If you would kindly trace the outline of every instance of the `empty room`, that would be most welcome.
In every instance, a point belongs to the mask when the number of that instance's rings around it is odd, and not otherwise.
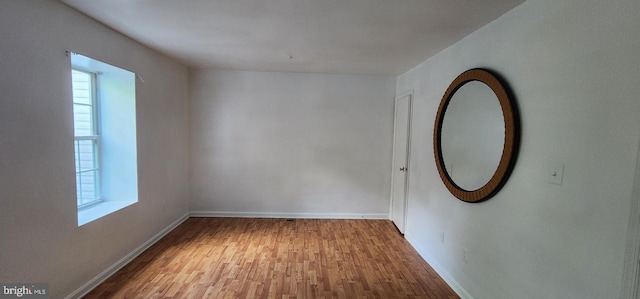
[[[640,299],[640,0],[548,0],[407,0],[275,0],[271,1],[191,0],[0,0],[0,298],[67,298],[545,298]]]

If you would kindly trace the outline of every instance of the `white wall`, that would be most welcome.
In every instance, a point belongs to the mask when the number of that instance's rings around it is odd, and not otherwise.
[[[191,96],[191,210],[216,215],[274,216],[285,217],[388,217],[389,203],[390,167],[395,77],[283,73],[220,71],[195,71],[190,76]]]
[[[549,0],[529,0],[451,47],[398,77],[397,94],[410,89],[415,90],[412,154],[410,181],[407,238],[442,274],[476,298],[618,298],[621,286],[626,239],[640,133],[640,85],[638,81],[640,66],[640,2],[635,0],[597,1]],[[513,173],[501,192],[488,201],[477,204],[464,203],[450,195],[438,176],[433,156],[432,133],[437,107],[448,85],[462,71],[477,67],[489,68],[504,76],[512,88],[521,113],[522,127],[521,150]],[[547,168],[557,163],[566,166],[562,186],[548,184]],[[463,248],[468,249],[468,264],[461,261]],[[445,243],[440,243],[440,232],[445,232]]]
[[[0,1],[0,94],[0,282],[40,282],[49,284],[51,298],[63,298],[188,212],[188,119],[188,74],[187,69],[55,1]],[[137,72],[147,81],[137,84],[137,122],[139,203],[77,228],[72,119],[70,60],[64,53],[68,49]]]

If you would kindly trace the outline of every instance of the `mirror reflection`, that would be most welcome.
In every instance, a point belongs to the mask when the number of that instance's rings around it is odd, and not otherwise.
[[[450,99],[443,121],[441,135],[441,146],[444,165],[447,172],[452,181],[462,189],[470,191],[476,190],[481,188],[490,181],[497,169],[501,159],[505,136],[505,124],[499,100],[493,90],[483,82],[477,81],[469,81],[459,88]]]

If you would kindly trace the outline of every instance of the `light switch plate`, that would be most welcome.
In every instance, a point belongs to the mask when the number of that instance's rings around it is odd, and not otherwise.
[[[563,181],[563,179],[564,165],[560,164],[554,164],[549,167],[548,176],[548,181],[550,184],[561,185],[562,185]]]

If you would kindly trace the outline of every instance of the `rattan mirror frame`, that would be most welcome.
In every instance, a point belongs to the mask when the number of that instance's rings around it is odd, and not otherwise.
[[[463,201],[473,203],[485,201],[495,195],[503,187],[510,175],[514,167],[519,144],[520,132],[519,121],[517,111],[510,92],[506,85],[493,73],[485,69],[470,69],[459,75],[450,85],[447,89],[439,105],[435,121],[433,138],[434,154],[437,170],[443,182],[449,191],[457,198]],[[443,158],[441,141],[442,137],[442,127],[445,114],[450,101],[457,90],[467,83],[473,81],[479,81],[490,87],[496,95],[501,107],[504,118],[505,126],[505,139],[501,159],[495,172],[489,181],[482,187],[476,190],[464,190],[455,183],[447,172],[445,166]]]

